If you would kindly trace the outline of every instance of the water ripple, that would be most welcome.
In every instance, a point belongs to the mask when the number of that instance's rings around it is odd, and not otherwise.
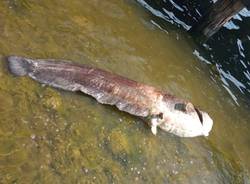
[[[160,11],[155,9],[146,2],[143,0],[137,0],[138,4],[139,3],[154,15],[165,20],[166,21],[171,23],[172,24],[176,24],[178,27],[179,25],[181,26],[186,30],[188,30],[192,27],[188,25],[184,22],[179,19],[171,12],[163,8],[161,9],[165,12],[163,13]],[[167,14],[164,14],[165,13]]]

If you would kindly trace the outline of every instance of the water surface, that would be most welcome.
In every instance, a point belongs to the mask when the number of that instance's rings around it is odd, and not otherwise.
[[[39,2],[30,0],[20,1],[5,0],[0,2],[0,54],[1,58],[0,73],[0,183],[160,183],[249,183],[248,172],[250,168],[249,123],[249,107],[242,105],[237,105],[223,86],[219,76],[215,73],[210,65],[199,60],[193,53],[195,45],[187,34],[169,25],[169,29],[161,30],[158,24],[154,24],[149,14],[134,1],[103,1],[99,0],[85,1],[75,0],[70,2],[65,0],[57,1],[44,0]],[[98,104],[94,99],[79,93],[75,94],[43,86],[27,78],[17,78],[10,75],[6,68],[5,56],[12,54],[36,58],[50,58],[67,59],[75,62],[92,65],[168,91],[173,94],[192,101],[210,114],[214,120],[214,127],[209,137],[182,138],[160,131],[157,136],[153,136],[148,127],[141,120],[119,111],[112,107]]]

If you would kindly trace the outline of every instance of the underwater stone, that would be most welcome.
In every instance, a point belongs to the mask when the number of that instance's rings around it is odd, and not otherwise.
[[[62,102],[61,98],[58,93],[54,90],[47,88],[44,93],[42,97],[42,104],[47,108],[55,110],[60,110],[61,106],[62,106]]]

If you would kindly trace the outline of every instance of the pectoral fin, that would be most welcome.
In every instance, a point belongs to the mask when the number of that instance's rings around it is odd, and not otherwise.
[[[157,133],[157,126],[151,126],[151,131],[155,136]]]
[[[154,117],[151,121],[151,131],[155,136],[157,133],[158,120],[155,118]]]

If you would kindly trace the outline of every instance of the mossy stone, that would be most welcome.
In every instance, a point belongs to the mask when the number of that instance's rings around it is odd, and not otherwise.
[[[59,94],[56,90],[50,88],[46,88],[42,95],[42,103],[46,108],[55,110],[59,111],[61,108],[62,104],[62,100]]]

